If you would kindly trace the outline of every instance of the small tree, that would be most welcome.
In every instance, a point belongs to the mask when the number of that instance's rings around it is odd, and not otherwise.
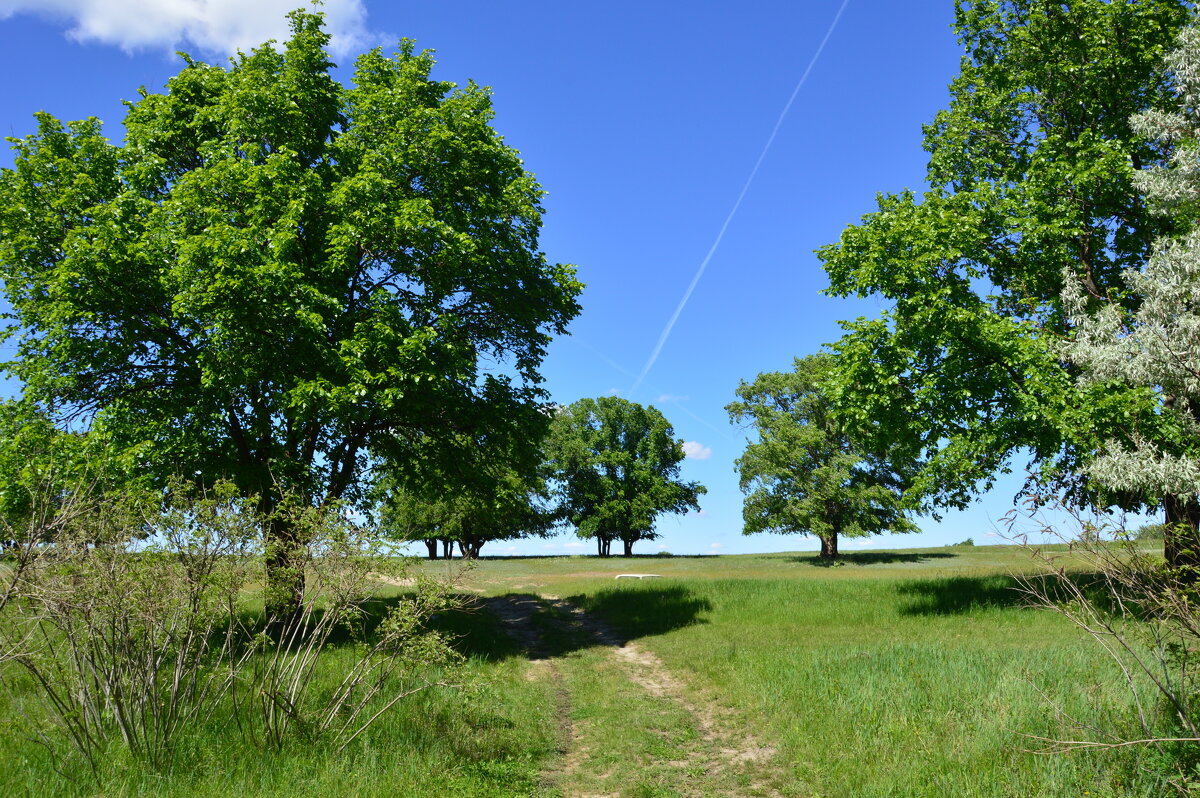
[[[682,441],[675,438],[673,428],[659,410],[615,397],[580,400],[559,410],[553,421],[547,448],[548,466],[556,483],[562,515],[574,525],[580,538],[596,538],[598,555],[609,556],[612,540],[621,539],[625,556],[631,556],[636,541],[656,539],[655,518],[665,512],[679,513],[698,508],[698,496],[707,491],[700,483],[679,481],[680,464],[685,458]]]
[[[813,534],[821,540],[821,558],[837,558],[839,536],[867,536],[885,531],[902,532],[916,531],[901,505],[904,482],[892,463],[859,447],[849,429],[838,419],[821,383],[831,369],[831,355],[821,354],[795,360],[795,371],[760,374],[753,383],[741,383],[736,391],[741,400],[726,406],[732,422],[748,424],[758,438],[736,462],[745,499],[743,511],[745,535],[759,532]]]

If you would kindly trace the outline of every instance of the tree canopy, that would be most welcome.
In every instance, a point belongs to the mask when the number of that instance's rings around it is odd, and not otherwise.
[[[745,535],[760,532],[812,534],[821,539],[821,558],[837,558],[839,536],[860,537],[881,533],[917,531],[902,506],[904,481],[893,458],[870,453],[861,447],[836,413],[823,383],[833,369],[833,357],[824,353],[796,359],[794,371],[762,373],[751,383],[742,382],[736,390],[740,400],[726,406],[732,422],[747,425],[757,436],[736,462],[742,491],[746,494],[743,509]]]
[[[551,534],[560,518],[552,503],[549,489],[540,467],[530,472],[519,471],[505,452],[493,452],[487,460],[480,462],[476,478],[451,487],[436,477],[424,481],[410,477],[405,481],[386,475],[375,486],[379,527],[391,539],[425,542],[431,559],[437,559],[439,543],[446,557],[451,557],[454,543],[458,545],[464,557],[478,557],[483,544],[493,541]]]
[[[951,102],[925,129],[929,189],[919,196],[910,191],[879,196],[877,210],[844,231],[839,241],[820,250],[834,295],[879,296],[889,307],[880,317],[847,321],[845,336],[833,345],[832,397],[840,411],[872,436],[871,448],[893,449],[925,464],[908,489],[908,501],[930,508],[965,505],[1022,451],[1028,451],[1044,477],[1074,495],[1088,495],[1095,487],[1071,479],[1109,435],[1155,413],[1150,392],[1111,385],[1077,385],[1056,343],[1071,330],[1062,302],[1064,278],[1091,294],[1135,305],[1121,282],[1121,271],[1145,263],[1153,239],[1174,229],[1174,220],[1150,214],[1133,184],[1134,171],[1165,160],[1164,147],[1139,136],[1129,121],[1134,113],[1171,105],[1171,83],[1158,66],[1189,14],[1189,4],[1178,0],[1114,1],[958,0],[955,25],[965,50],[960,73],[950,86]],[[1110,496],[1102,500],[1136,504],[1143,496]]]
[[[469,469],[475,452],[492,440],[532,461],[545,421],[539,366],[547,344],[577,314],[580,285],[570,267],[548,263],[538,248],[542,190],[493,128],[489,91],[430,79],[433,58],[406,41],[393,56],[375,49],[358,57],[351,87],[333,80],[321,14],[293,12],[289,41],[238,55],[226,69],[189,59],[161,94],[146,92],[128,106],[123,146],[106,141],[96,118],[65,124],[39,113],[37,134],[14,140],[15,167],[0,174],[0,261],[19,354],[8,370],[23,382],[25,397],[83,422],[120,450],[136,452],[147,473],[193,475],[202,482],[229,478],[246,494],[258,495],[267,515],[287,496],[312,504],[360,499],[360,478],[370,458],[403,469],[416,447],[450,478]],[[267,536],[286,543],[287,531],[279,528]]]
[[[554,481],[563,517],[575,526],[580,538],[596,538],[599,555],[608,556],[612,540],[621,539],[625,556],[632,556],[632,547],[637,541],[656,539],[655,518],[664,513],[680,513],[699,508],[698,497],[707,491],[700,483],[679,480],[680,465],[685,458],[681,439],[676,439],[673,427],[659,410],[616,397],[604,397],[583,399],[557,410],[546,446],[547,468]]]
[[[1093,295],[1072,281],[1066,281],[1065,306],[1077,334],[1063,345],[1063,353],[1080,369],[1079,382],[1085,386],[1121,384],[1151,392],[1157,413],[1106,441],[1088,469],[1098,480],[1118,490],[1164,497],[1168,520],[1163,538],[1167,561],[1173,564],[1200,565],[1200,502],[1200,386],[1200,228],[1193,226],[1200,203],[1200,111],[1194,101],[1200,94],[1200,30],[1190,26],[1181,32],[1178,48],[1167,58],[1167,67],[1176,80],[1177,109],[1144,113],[1134,118],[1136,130],[1148,138],[1173,148],[1170,164],[1136,173],[1135,180],[1152,212],[1193,222],[1189,231],[1159,238],[1146,265],[1126,268],[1120,293]],[[1124,295],[1137,299],[1132,312],[1119,298]]]

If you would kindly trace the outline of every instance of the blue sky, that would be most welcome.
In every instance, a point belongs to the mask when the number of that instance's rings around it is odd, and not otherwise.
[[[879,303],[825,298],[826,278],[813,252],[873,208],[876,192],[922,187],[926,160],[920,130],[944,104],[961,54],[952,31],[953,1],[849,0],[830,35],[844,0],[700,0],[688,4],[619,0],[596,4],[550,1],[392,2],[327,0],[336,60],[348,68],[355,52],[405,36],[438,54],[437,77],[461,83],[471,79],[494,89],[497,128],[548,191],[542,246],[550,259],[575,264],[587,286],[572,334],[553,343],[543,371],[555,402],[612,394],[659,407],[689,445],[685,476],[708,486],[702,513],[660,520],[661,541],[637,549],[678,553],[772,551],[815,548],[815,541],[792,536],[741,535],[741,498],[733,465],[745,442],[723,412],[740,380],[777,369],[839,337],[838,320],[878,313]],[[157,91],[179,67],[176,49],[219,64],[236,48],[286,34],[281,15],[300,0],[160,0],[0,0],[0,122],[6,135],[27,136],[40,109],[66,119],[99,116],[112,140],[121,139],[122,99],[134,98],[140,85]],[[1009,477],[974,507],[938,522],[921,518],[922,533],[843,545],[926,546],[962,541],[990,542],[1019,482]],[[485,553],[562,553],[578,550],[570,537],[489,545]],[[653,365],[637,384],[666,326],[727,220],[729,225]],[[800,78],[811,68],[734,217],[729,216]]]

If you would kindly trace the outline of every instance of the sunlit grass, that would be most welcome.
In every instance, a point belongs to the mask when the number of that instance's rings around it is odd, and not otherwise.
[[[829,569],[796,562],[793,578],[677,579],[665,600],[666,583],[612,583],[580,599],[632,635],[659,629],[641,640],[710,699],[736,708],[779,748],[779,762],[810,795],[922,796],[1159,795],[1163,789],[1153,773],[1141,772],[1131,752],[1099,752],[1049,756],[1030,752],[1045,746],[1035,738],[1080,734],[1065,725],[1058,711],[1105,728],[1132,728],[1128,692],[1099,647],[1056,614],[1022,606],[1012,578],[996,569],[1016,552],[1001,551],[954,557],[967,568],[948,570],[946,560],[880,562]],[[683,602],[699,608],[692,617],[678,611]],[[664,602],[667,621],[653,607]]]
[[[1044,756],[1035,737],[1069,734],[1059,711],[1108,728],[1129,723],[1129,694],[1098,647],[1057,614],[1022,606],[1011,575],[1031,569],[1028,554],[1014,547],[952,547],[943,549],[853,553],[842,566],[826,567],[809,554],[595,559],[591,557],[485,559],[461,578],[464,590],[490,594],[525,593],[571,597],[603,616],[639,645],[656,653],[700,701],[736,710],[733,718],[778,753],[768,766],[780,771],[785,794],[812,796],[1158,796],[1164,790],[1133,751]],[[634,795],[678,795],[678,770],[660,764],[684,757],[695,740],[686,713],[631,686],[605,649],[583,639],[562,642],[556,680],[543,670],[535,679],[519,647],[482,611],[444,616],[468,659],[468,691],[435,689],[403,702],[341,755],[300,737],[277,752],[250,745],[237,729],[216,723],[191,733],[172,772],[150,772],[114,747],[95,781],[80,762],[57,762],[29,737],[31,727],[46,724],[24,676],[5,670],[9,690],[0,693],[0,795],[278,795],[313,794],[381,796],[552,796],[558,768],[564,691],[588,765],[573,776],[574,787]],[[432,562],[420,566],[434,573],[457,574],[458,563]],[[662,574],[644,582],[612,579],[623,572]],[[337,651],[321,677],[333,681],[340,671]],[[405,588],[381,586],[381,595],[394,595]]]

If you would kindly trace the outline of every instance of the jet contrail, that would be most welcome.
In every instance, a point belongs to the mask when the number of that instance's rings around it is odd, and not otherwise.
[[[693,293],[745,197],[797,96],[806,81],[832,35],[850,0],[843,0],[825,35],[799,80],[778,118],[742,189],[674,312],[664,328],[653,351],[627,395],[631,397],[655,363],[681,314]]]

